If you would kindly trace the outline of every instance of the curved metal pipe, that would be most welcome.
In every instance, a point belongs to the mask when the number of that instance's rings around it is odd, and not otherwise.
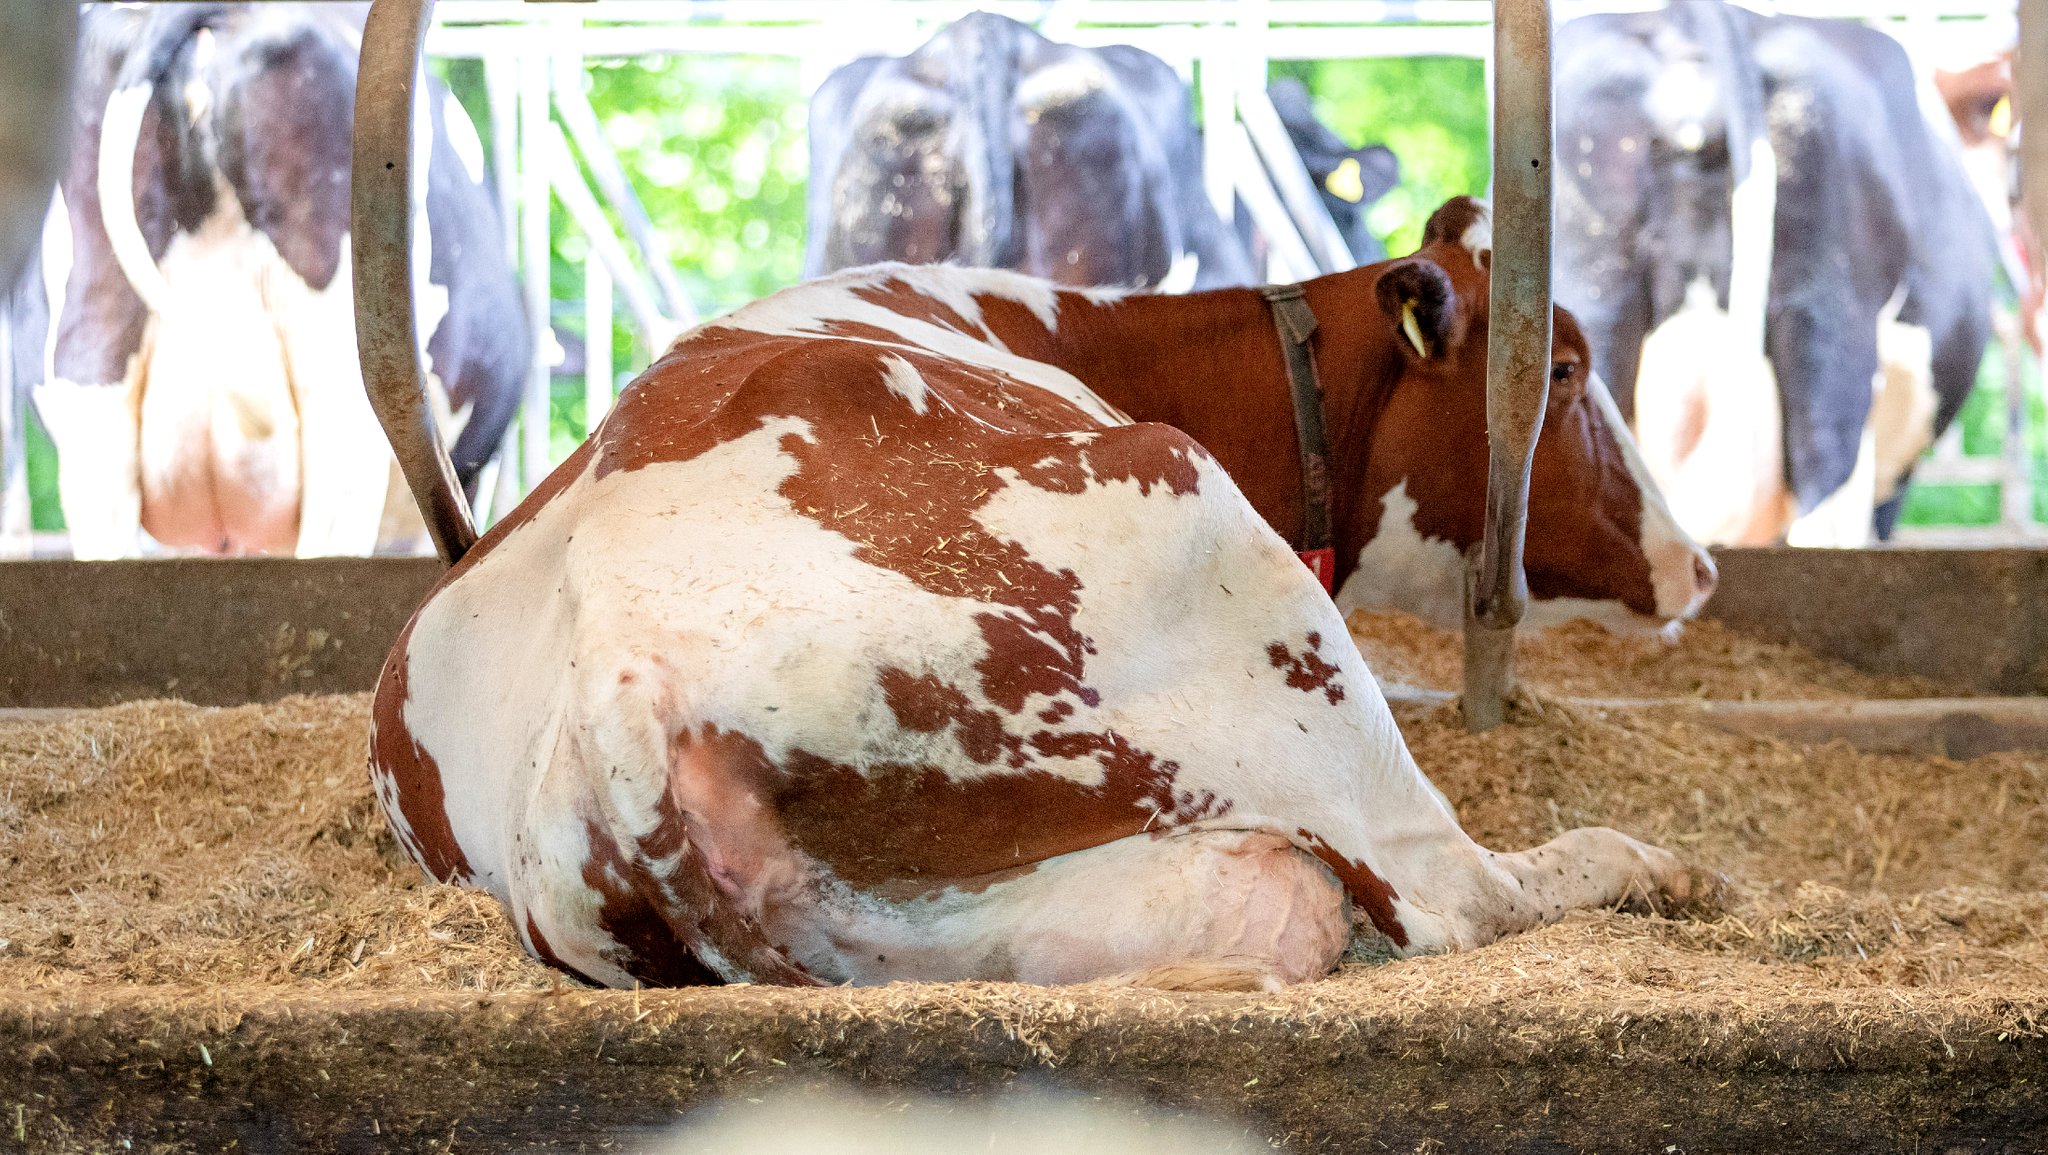
[[[1483,538],[1471,564],[1466,615],[1463,707],[1468,729],[1487,730],[1504,719],[1506,697],[1513,684],[1513,633],[1528,603],[1523,558],[1531,465],[1547,399],[1552,353],[1552,197],[1553,157],[1552,25],[1550,0],[1495,0],[1494,19],[1493,250],[1490,275],[1487,418],[1489,459]]]
[[[452,565],[474,544],[477,535],[468,505],[432,415],[416,329],[413,271],[414,100],[424,38],[434,0],[374,0],[363,31],[356,95],[351,204],[355,311],[359,357],[366,389],[441,558]]]

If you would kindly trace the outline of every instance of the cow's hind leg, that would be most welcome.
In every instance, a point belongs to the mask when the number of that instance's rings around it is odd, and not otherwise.
[[[1163,836],[1140,835],[1053,858],[1007,878],[963,880],[914,898],[881,901],[865,894],[825,904],[818,921],[827,941],[810,945],[834,956],[814,970],[859,983],[968,979],[1058,984],[1103,980],[1174,989],[1269,989],[1318,977],[1333,968],[1350,939],[1350,910],[1335,876],[1315,858],[1276,834],[1246,831],[1195,831]]]

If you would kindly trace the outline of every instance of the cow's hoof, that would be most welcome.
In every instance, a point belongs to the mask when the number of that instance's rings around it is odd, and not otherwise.
[[[1649,894],[1643,906],[1645,912],[1672,919],[1713,920],[1726,912],[1732,889],[1730,880],[1720,872],[1697,866],[1681,864],[1664,878],[1660,887]]]

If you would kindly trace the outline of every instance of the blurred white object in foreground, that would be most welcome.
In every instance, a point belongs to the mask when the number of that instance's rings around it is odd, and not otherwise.
[[[647,1149],[651,1155],[949,1155],[968,1151],[993,1155],[1177,1155],[1189,1152],[1231,1155],[1267,1150],[1264,1144],[1212,1122],[1173,1115],[1135,1103],[1038,1092],[944,1098],[895,1094],[864,1097],[838,1088],[782,1088],[762,1098],[722,1103],[698,1112],[675,1133]]]

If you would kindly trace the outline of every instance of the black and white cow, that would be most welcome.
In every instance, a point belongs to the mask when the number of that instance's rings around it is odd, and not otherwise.
[[[1370,264],[1387,258],[1385,249],[1366,226],[1367,210],[1400,182],[1400,168],[1396,156],[1382,144],[1353,149],[1315,115],[1307,88],[1294,78],[1283,78],[1269,87],[1269,97],[1350,252],[1359,264]]]
[[[76,144],[45,227],[38,280],[16,298],[10,321],[14,336],[37,410],[58,448],[60,494],[75,554],[83,559],[134,556],[144,532],[166,547],[216,553],[362,554],[411,541],[416,520],[358,376],[350,282],[349,171],[361,8],[268,4],[151,6],[145,12],[90,5],[84,15],[74,106]],[[531,341],[471,123],[445,87],[429,83],[418,106],[428,176],[419,192],[421,331],[460,478],[471,486],[513,417]]]
[[[1149,285],[1183,289],[1245,285],[1260,279],[1248,243],[1215,212],[1204,190],[1202,139],[1193,122],[1187,87],[1163,60],[1130,46],[1082,47],[1053,42],[1016,20],[979,11],[952,23],[907,57],[865,57],[832,72],[811,100],[808,277],[883,260],[1011,268],[1072,286]],[[1392,185],[1397,167],[1385,149],[1349,150],[1313,118],[1303,93],[1275,92],[1275,102],[1354,252],[1362,263],[1384,256],[1363,229],[1363,211]]]
[[[1675,512],[1697,538],[1726,543],[1858,544],[1889,533],[1915,459],[1962,406],[1987,342],[1996,239],[1951,143],[1927,121],[1907,54],[1885,34],[1850,22],[1760,16],[1732,6],[1700,1],[1646,13],[1589,16],[1567,24],[1557,36],[1558,300],[1576,314]]]

